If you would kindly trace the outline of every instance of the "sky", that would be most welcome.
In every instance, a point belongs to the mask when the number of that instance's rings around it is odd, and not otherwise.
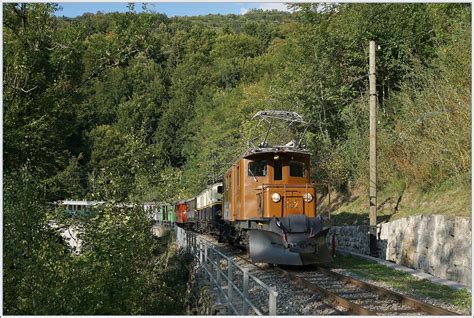
[[[208,15],[206,14],[244,14],[251,9],[258,8],[256,9],[270,10],[275,9],[283,11],[287,10],[284,3],[209,3],[159,3],[155,2],[148,4],[148,9],[159,13],[163,13],[170,17],[175,16]],[[98,10],[104,13],[111,12],[127,12],[127,2],[117,3],[107,2],[109,3],[88,2],[77,3],[71,2],[59,2],[59,6],[63,9],[56,12],[57,16],[75,17],[87,13],[96,13]],[[135,3],[135,11],[141,12],[142,3]]]

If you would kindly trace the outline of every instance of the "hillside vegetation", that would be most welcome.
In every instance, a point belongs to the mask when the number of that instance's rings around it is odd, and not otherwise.
[[[54,16],[58,5],[4,3],[3,8],[3,111],[5,209],[4,214],[4,304],[7,314],[157,314],[155,307],[144,304],[142,294],[151,299],[171,299],[165,285],[160,292],[139,282],[156,274],[152,244],[144,229],[146,223],[143,218],[128,218],[124,227],[120,210],[103,210],[96,222],[102,234],[84,233],[90,242],[90,252],[78,260],[71,260],[45,225],[52,214],[49,202],[69,198],[81,198],[133,202],[175,200],[196,195],[210,182],[217,180],[243,150],[252,124],[248,121],[255,112],[265,109],[297,110],[310,124],[306,142],[312,153],[313,178],[316,182],[329,184],[336,195],[353,199],[355,190],[366,196],[368,179],[368,42],[374,39],[380,47],[377,53],[378,134],[379,190],[396,199],[411,189],[422,195],[444,192],[443,187],[470,194],[471,152],[471,4],[299,4],[295,13],[256,10],[243,15],[211,15],[196,17],[170,17],[150,12],[136,13],[132,4],[128,13],[88,14],[72,19]],[[51,282],[75,276],[84,278],[64,286]],[[131,243],[143,256],[129,264]],[[465,214],[471,208],[467,198],[457,209]],[[77,264],[82,261],[93,269],[90,275]],[[81,311],[81,296],[90,302],[87,310]],[[110,286],[126,286],[118,297]],[[142,234],[136,240],[129,228],[134,228]],[[122,276],[114,274],[122,266],[128,267]],[[67,295],[74,295],[76,302],[69,306]],[[100,264],[108,264],[110,271],[99,271]],[[64,306],[52,311],[55,302]],[[119,224],[107,226],[111,219]],[[106,248],[111,243],[116,250]]]

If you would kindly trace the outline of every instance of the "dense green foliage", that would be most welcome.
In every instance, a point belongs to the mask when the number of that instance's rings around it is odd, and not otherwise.
[[[138,13],[87,14],[74,19],[55,17],[56,4],[3,4],[3,62],[5,233],[5,307],[9,313],[157,314],[149,300],[157,296],[144,284],[156,269],[149,264],[155,245],[145,232],[144,215],[126,221],[123,213],[109,206],[85,231],[86,249],[84,254],[71,260],[46,227],[49,209],[46,202],[67,198],[84,198],[133,202],[170,201],[197,194],[209,182],[215,181],[245,148],[251,125],[248,121],[256,111],[267,109],[296,110],[311,123],[306,142],[313,154],[313,178],[343,189],[350,182],[365,186],[368,178],[368,42],[374,39],[380,46],[377,55],[380,186],[415,186],[427,188],[438,185],[447,179],[462,178],[470,173],[471,7],[464,4],[386,4],[296,5],[300,10],[295,13],[252,11],[244,15],[215,15],[171,18],[150,12]],[[58,283],[77,284],[80,294],[65,293]],[[77,299],[70,306],[66,299]],[[124,288],[118,295],[116,285]],[[99,263],[108,268],[94,268]]]
[[[151,235],[148,217],[139,206],[134,208],[118,207],[113,200],[101,208],[93,217],[75,218],[66,217],[63,210],[54,211],[44,201],[38,182],[24,170],[4,180],[5,197],[4,214],[4,278],[3,293],[4,313],[11,315],[106,315],[181,314],[185,312],[186,304],[185,299],[175,298],[175,294],[185,294],[187,285],[189,257],[176,248],[172,241],[171,235],[158,239]],[[79,230],[82,243],[80,255],[72,254],[57,231],[48,225],[52,219],[56,225],[66,228]]]
[[[49,200],[98,194],[102,198],[167,200],[195,194],[209,181],[218,177],[244,148],[250,126],[247,122],[253,113],[262,109],[292,109],[301,112],[311,124],[307,142],[313,151],[314,177],[339,187],[349,180],[364,183],[367,176],[367,76],[368,40],[375,40],[380,46],[377,56],[381,177],[382,183],[400,180],[407,184],[434,185],[447,178],[468,173],[470,169],[469,103],[470,99],[470,5],[387,4],[381,5],[348,4],[323,6],[316,10],[316,5],[302,5],[297,13],[253,11],[242,16],[231,15],[172,18],[153,13],[87,14],[75,19],[63,19],[52,16],[56,6],[7,4],[4,13],[5,49],[4,54],[5,154],[6,172],[29,166],[45,183],[45,196]]]

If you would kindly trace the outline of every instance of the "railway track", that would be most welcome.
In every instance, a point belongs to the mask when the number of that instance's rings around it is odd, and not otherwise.
[[[281,275],[289,278],[295,282],[303,285],[307,288],[312,291],[321,293],[328,298],[334,303],[347,309],[348,313],[360,315],[458,315],[457,313],[429,304],[408,296],[349,277],[342,275],[321,267],[309,272],[303,272],[299,271],[293,272],[277,267],[273,268]]]
[[[322,267],[313,267],[309,270],[294,269],[286,270],[281,267],[273,267],[265,268],[252,262],[248,257],[236,256],[259,268],[264,271],[273,270],[281,276],[288,279],[293,283],[302,286],[311,292],[315,292],[322,295],[334,308],[342,314],[359,315],[430,315],[460,315],[456,313],[437,306],[432,305],[409,296],[403,295],[387,289],[347,276],[332,271]]]
[[[275,287],[278,294],[277,305],[277,315],[345,315],[342,307],[338,308],[331,304],[327,304],[322,295],[318,293],[308,293],[305,289],[291,283],[289,279],[282,277],[271,270],[271,265],[265,265],[261,266],[251,262],[242,255],[243,251],[234,247],[224,244],[217,243],[215,239],[206,235],[202,235],[201,238],[211,244],[222,253],[232,258],[237,265],[251,273],[269,286]],[[248,296],[254,304],[268,314],[266,306],[266,293],[254,285],[249,284],[249,289]],[[240,272],[234,272],[235,285],[242,287],[242,276]],[[223,271],[228,269],[224,266]]]
[[[228,253],[257,269],[266,277],[273,276],[272,272],[285,279],[294,286],[293,292],[298,289],[302,289],[320,304],[319,309],[323,309],[328,314],[342,315],[346,314],[353,315],[425,315],[459,315],[459,314],[440,307],[435,306],[406,295],[400,294],[385,288],[381,287],[347,276],[340,274],[323,267],[310,266],[302,267],[280,267],[256,264],[252,262],[247,254],[243,255],[230,246],[221,246]],[[211,241],[208,236],[207,242]],[[322,307],[332,307],[330,309]]]

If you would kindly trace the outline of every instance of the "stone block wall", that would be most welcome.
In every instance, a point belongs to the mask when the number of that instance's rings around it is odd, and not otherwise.
[[[379,258],[394,262],[398,264],[423,271],[438,277],[456,281],[471,287],[472,268],[471,259],[471,241],[472,219],[463,217],[457,217],[438,215],[420,215],[381,224],[378,231],[377,243],[379,252]]]
[[[436,215],[421,215],[379,224],[377,240],[378,257],[392,262],[428,273],[437,277],[456,281],[465,285],[471,286],[472,269],[471,258],[471,242],[472,222],[471,218]],[[327,244],[331,246],[332,233],[336,234],[337,247],[362,254],[370,255],[368,225],[359,226],[344,226],[331,228],[327,236]]]
[[[335,233],[336,237],[336,244],[337,248],[341,248],[350,251],[362,254],[369,255],[370,253],[369,241],[369,237],[368,233],[369,229],[368,225],[360,225],[358,226],[340,226],[332,227],[328,232],[326,239],[327,245],[331,248],[332,241],[332,237]]]

